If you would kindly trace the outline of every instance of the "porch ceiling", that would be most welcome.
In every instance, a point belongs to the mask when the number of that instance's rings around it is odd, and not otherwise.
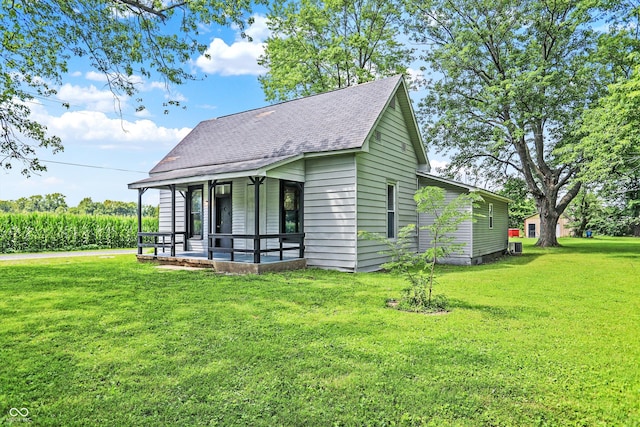
[[[254,176],[265,176],[267,171],[284,163],[297,159],[300,156],[283,156],[281,157],[275,157],[258,159],[239,162],[205,166],[157,173],[147,178],[132,183],[128,185],[129,189],[160,187],[172,184],[182,184],[196,181],[217,180]]]

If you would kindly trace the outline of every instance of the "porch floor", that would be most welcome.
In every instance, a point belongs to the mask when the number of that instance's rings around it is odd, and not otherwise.
[[[206,253],[190,251],[176,251],[176,256],[172,257],[169,253],[147,254],[137,255],[138,260],[144,262],[154,262],[167,265],[176,265],[206,268],[211,268],[217,272],[223,273],[240,274],[260,274],[270,272],[288,271],[306,268],[306,259],[302,258],[285,258],[282,260],[277,256],[261,255],[261,263],[253,263],[253,254],[235,254],[234,261],[231,261],[230,254],[215,254],[213,259],[208,259]]]

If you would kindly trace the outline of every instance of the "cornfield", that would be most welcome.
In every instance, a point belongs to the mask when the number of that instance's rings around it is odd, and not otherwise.
[[[0,253],[54,251],[88,249],[117,248],[131,248],[136,247],[137,227],[137,217],[103,216],[41,213],[29,213],[27,214],[0,214]],[[158,218],[143,218],[143,231],[158,231]]]

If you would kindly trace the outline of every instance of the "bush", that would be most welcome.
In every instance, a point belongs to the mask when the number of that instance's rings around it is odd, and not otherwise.
[[[0,214],[0,253],[54,251],[105,248],[131,248],[136,247],[137,228],[137,218],[113,216],[99,216],[45,213],[31,213],[27,214]],[[156,231],[158,227],[158,218],[143,218],[143,231]]]

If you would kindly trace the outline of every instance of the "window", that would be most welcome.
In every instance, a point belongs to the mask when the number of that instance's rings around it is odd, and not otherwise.
[[[302,197],[302,183],[281,181],[281,233],[302,233],[302,213],[301,209]]]
[[[202,239],[203,234],[203,186],[191,186],[188,188],[187,203],[188,227],[187,232],[189,238],[197,238]]]
[[[388,184],[387,187],[387,238],[392,239],[396,237],[396,187],[392,184]]]
[[[491,203],[490,202],[488,206],[489,216],[489,228],[492,229],[493,227],[494,218],[493,217],[493,204]]]

